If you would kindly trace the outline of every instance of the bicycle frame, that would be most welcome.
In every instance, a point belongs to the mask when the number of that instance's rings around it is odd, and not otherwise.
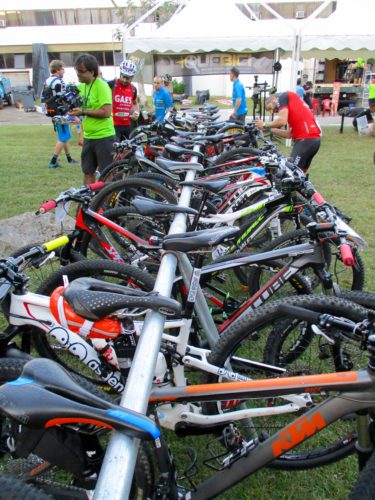
[[[291,377],[272,379],[189,386],[185,388],[174,387],[165,389],[159,388],[152,391],[151,400],[154,404],[202,401],[217,401],[237,399],[262,398],[269,398],[298,393],[302,388],[305,393],[328,392],[339,392],[339,396],[333,396],[314,407],[276,433],[261,444],[255,440],[246,443],[243,453],[229,457],[228,465],[198,486],[184,498],[199,500],[212,498],[220,494],[263,467],[342,417],[346,415],[370,408],[375,407],[375,372],[368,369],[354,372],[341,372],[300,377]],[[368,424],[366,415],[361,414],[357,417],[360,421],[359,425]]]

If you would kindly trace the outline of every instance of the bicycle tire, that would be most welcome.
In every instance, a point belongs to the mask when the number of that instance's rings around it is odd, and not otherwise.
[[[147,273],[133,266],[102,259],[103,260],[86,260],[68,265],[61,268],[49,276],[37,289],[36,293],[43,295],[48,296],[58,287],[63,285],[63,275],[67,276],[70,282],[81,277],[94,277],[100,279],[110,280],[122,284],[128,284],[130,282],[144,290],[152,291],[154,284],[154,279]],[[76,357],[65,350],[50,336],[41,330],[35,328],[32,335],[32,339],[35,347],[40,356],[49,358],[56,361],[70,371],[83,377],[95,384],[102,386],[104,382],[99,378],[93,377],[93,372],[82,363],[77,361]]]
[[[364,468],[360,472],[358,477],[355,483],[348,496],[348,500],[373,500],[375,497],[375,452],[373,452],[371,456],[368,460]]]
[[[106,182],[111,181],[113,176],[117,174],[120,171],[127,168],[131,169],[131,161],[133,157],[133,153],[129,151],[122,159],[114,161],[106,166],[102,171],[98,180]]]
[[[28,484],[21,480],[15,477],[4,475],[6,474],[0,473],[0,499],[5,500],[52,500],[55,498],[49,494],[44,492],[32,484]]]
[[[153,193],[153,199],[173,204],[177,204],[177,199],[166,187],[148,179],[130,177],[124,180],[110,183],[101,190],[99,192],[91,201],[90,207],[93,211],[106,210],[121,205],[130,205],[134,196],[138,195],[150,197]]]
[[[356,321],[364,319],[367,315],[367,310],[360,306],[340,298],[314,295],[304,295],[285,299],[265,304],[254,312],[244,313],[223,332],[207,360],[211,363],[220,367],[231,365],[233,370],[239,372],[240,362],[233,360],[233,356],[262,361],[275,365],[279,364],[277,352],[280,346],[281,327],[286,325],[286,321],[290,322],[290,318],[286,318],[278,309],[280,303],[286,303],[321,312],[326,312]],[[313,438],[311,438],[291,451],[286,453],[272,462],[271,467],[286,470],[300,470],[317,467],[334,462],[347,456],[355,450],[355,432],[350,421],[342,419],[337,424],[333,424]],[[312,353],[314,366],[301,365],[298,373],[319,373],[328,371],[327,366],[335,368],[335,359],[331,358],[319,358],[319,351]],[[260,437],[268,435],[267,429],[271,428],[273,434],[276,429],[287,424],[290,418],[287,414],[268,418],[268,422],[259,424],[257,432]],[[215,413],[222,410],[213,403],[207,405],[208,412]],[[254,378],[255,370],[246,370],[243,374]],[[207,379],[211,383],[221,380],[210,374]],[[295,374],[291,366],[284,364],[288,374]],[[360,353],[359,342],[355,347],[355,355]],[[315,343],[311,341],[308,346],[308,354]],[[364,361],[368,351],[361,351],[361,355]],[[312,395],[314,402],[318,399],[319,395]],[[301,353],[297,360],[308,362],[301,358]],[[367,359],[359,366],[366,365]],[[324,365],[323,371],[319,365]],[[345,426],[344,430],[339,430]]]
[[[341,256],[339,251],[335,251],[336,246],[326,241],[323,245],[323,250],[328,270],[332,275],[335,282],[339,285],[340,289],[358,290],[362,290],[365,282],[365,268],[361,257],[356,248],[352,248],[355,261],[355,265],[349,268],[342,266],[337,270],[339,260],[341,263]],[[275,250],[309,241],[309,234],[307,230],[302,228],[292,232],[282,235],[261,248],[262,253]],[[253,268],[250,272],[248,278],[250,283],[256,287],[260,287],[261,279],[262,269],[258,268]],[[302,272],[310,282],[314,291],[319,284],[319,280],[313,273],[309,275],[307,269]],[[334,255],[336,258],[333,260]]]
[[[217,157],[215,161],[215,165],[219,166],[220,165],[236,159],[243,158],[249,156],[254,156],[254,149],[250,147],[238,147],[240,148],[231,149],[222,153]]]
[[[375,309],[375,293],[370,292],[366,292],[358,290],[352,290],[348,291],[340,291],[339,297],[343,298],[347,300],[350,300],[368,309]]]
[[[140,444],[135,471],[136,483],[132,485],[132,492],[130,498],[139,499],[145,499],[150,498],[154,488],[154,468],[150,453],[149,447],[144,443]],[[0,384],[14,380],[20,376],[26,361],[21,359],[0,358]],[[71,377],[85,389],[91,393],[109,402],[114,403],[114,398],[101,390],[85,378],[71,372]],[[0,498],[8,499],[13,497],[8,497],[1,496],[2,490],[0,481]],[[28,496],[14,497],[14,499],[19,500],[29,498]],[[40,500],[54,498],[50,496],[41,497]],[[40,497],[29,497],[36,500]],[[16,480],[13,476],[11,480]]]

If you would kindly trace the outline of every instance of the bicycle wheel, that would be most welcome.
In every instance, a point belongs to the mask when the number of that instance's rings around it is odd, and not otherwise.
[[[367,361],[367,352],[360,342],[351,342],[344,337],[340,342],[335,336],[337,329],[328,332],[326,337],[314,334],[310,325],[305,322],[294,320],[279,311],[279,303],[286,303],[324,313],[332,314],[353,321],[362,321],[367,315],[367,310],[346,300],[324,296],[304,295],[306,296],[292,297],[264,305],[254,312],[244,314],[225,330],[213,349],[208,361],[216,366],[227,367],[250,378],[261,378],[273,376],[269,371],[254,369],[240,359],[261,361],[288,369],[286,375],[304,375],[336,371],[338,367],[342,370],[365,366]],[[273,467],[288,470],[304,469],[325,465],[343,458],[354,451],[356,435],[354,418],[348,416],[327,427],[318,434],[272,462]],[[282,415],[251,419],[251,424],[240,424],[240,428],[247,437],[256,435],[262,441],[289,423],[295,416],[287,413]],[[263,401],[245,401],[246,407],[274,406],[286,401],[279,398]],[[226,411],[224,405],[211,403],[207,408],[213,413]],[[312,404],[317,404],[328,396],[317,394],[310,394]],[[208,376],[210,382],[217,382],[223,380],[214,376]],[[329,339],[334,339],[334,345],[330,343]],[[303,413],[305,409],[301,409],[298,414]]]
[[[135,499],[145,499],[150,498],[154,488],[154,469],[149,449],[145,443],[141,443],[138,454],[131,491],[130,498]],[[35,466],[41,464],[44,460],[34,455],[29,455],[35,459],[11,459],[5,466],[5,471],[13,476],[17,476],[28,477],[31,482],[43,488],[43,475],[36,475],[33,480],[33,470]],[[19,359],[0,358],[0,384],[14,380],[20,376],[26,361]],[[63,492],[65,487],[69,496],[69,484],[68,473],[64,470],[64,483],[61,483],[62,474],[60,469],[48,474],[48,489],[57,493],[57,498],[59,498],[59,489]],[[113,398],[101,390],[84,378],[76,374],[71,374],[72,378],[77,382],[85,389],[91,393],[105,400],[113,403]],[[1,496],[4,491],[9,491],[4,487],[2,487],[2,476],[0,479],[0,498],[8,499],[11,498],[18,500],[25,498],[38,499],[56,498],[55,496],[42,496],[38,497],[28,496]],[[16,478],[12,476],[11,480],[16,483]],[[39,459],[36,465],[35,458]],[[75,491],[80,490],[76,486]]]
[[[348,500],[373,500],[375,497],[375,452],[373,452],[362,471],[360,473],[357,480],[354,485],[349,494]]]
[[[48,296],[58,287],[63,285],[63,276],[66,276],[70,282],[81,277],[91,277],[124,285],[138,287],[144,290],[153,290],[154,279],[147,273],[135,267],[106,260],[86,260],[81,262],[68,265],[63,267],[48,277],[37,289],[36,293],[43,295]],[[103,381],[97,376],[93,375],[93,371],[81,362],[66,349],[63,348],[53,337],[38,329],[33,332],[33,339],[36,350],[42,357],[46,357],[56,361],[70,371],[78,374],[99,385],[103,385]]]
[[[341,290],[362,290],[365,278],[365,271],[363,262],[356,248],[352,248],[355,261],[354,266],[350,267],[344,266],[339,249],[333,242],[328,241],[323,244],[323,250],[326,262],[327,271],[331,274],[333,281],[339,286]],[[272,251],[290,246],[301,244],[309,241],[309,232],[304,229],[300,229],[281,236],[263,247],[262,252]],[[251,269],[248,277],[250,286],[254,286],[256,290],[264,281],[269,279],[269,273],[265,267],[261,268],[255,268]],[[308,281],[316,293],[320,292],[319,287],[321,284],[318,277],[314,273],[312,268],[308,267],[301,272]]]
[[[105,182],[112,181],[114,176],[122,172],[125,177],[130,174],[136,162],[134,164],[134,155],[130,150],[122,159],[114,161],[105,167],[102,171],[98,180]]]
[[[38,488],[30,484],[26,483],[20,479],[2,474],[0,474],[0,499],[7,500],[19,500],[23,499],[32,500],[53,500],[54,497],[49,494],[42,491]]]
[[[177,199],[166,187],[151,180],[142,178],[130,177],[124,180],[110,183],[105,187],[92,199],[90,207],[93,211],[105,210],[119,206],[129,206],[135,196],[144,196],[159,201],[173,204],[177,203]]]
[[[240,159],[248,157],[253,157],[254,155],[254,149],[247,147],[240,147],[238,148],[232,149],[224,152],[220,154],[217,158],[215,162],[215,165],[221,165],[221,164]]]

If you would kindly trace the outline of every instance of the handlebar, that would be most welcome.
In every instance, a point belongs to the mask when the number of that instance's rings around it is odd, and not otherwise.
[[[38,216],[50,211],[54,209],[60,203],[67,201],[81,201],[80,197],[89,193],[92,194],[97,191],[103,188],[105,184],[103,181],[99,181],[88,185],[81,186],[80,188],[72,188],[65,191],[55,200],[49,200],[42,204],[34,214]]]

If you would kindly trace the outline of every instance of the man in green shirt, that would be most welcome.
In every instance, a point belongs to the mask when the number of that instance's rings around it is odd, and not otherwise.
[[[89,184],[95,182],[96,178],[96,169],[100,171],[112,161],[113,143],[116,139],[112,116],[112,91],[106,82],[98,77],[99,73],[99,67],[97,59],[93,56],[89,54],[82,54],[75,60],[74,65],[80,84],[78,86],[82,100],[82,106],[79,108],[75,108],[69,113],[74,116],[82,116],[82,121],[84,133],[84,142],[81,155],[82,170],[84,174],[84,183]]]
[[[355,77],[354,84],[361,84],[362,82],[363,75],[366,61],[362,58],[360,56],[357,60],[355,72]]]

